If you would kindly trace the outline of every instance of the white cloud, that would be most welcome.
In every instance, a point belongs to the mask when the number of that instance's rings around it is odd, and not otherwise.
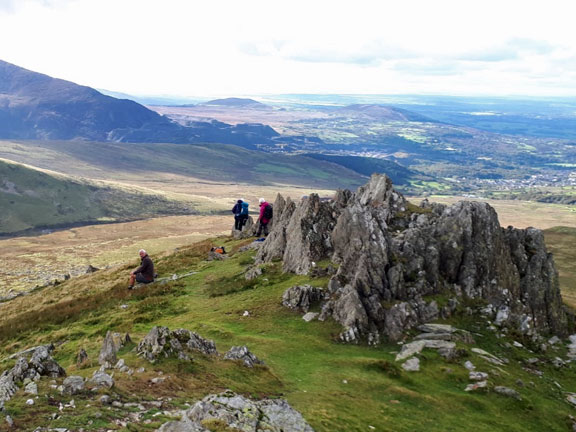
[[[20,0],[0,0],[0,39],[11,43],[0,44],[0,58],[34,70],[94,87],[143,94],[203,95],[236,95],[267,92],[398,93],[402,92],[493,93],[576,93],[574,70],[576,31],[572,23],[572,0],[553,0],[538,2],[485,0],[477,3],[449,0],[415,0],[404,2],[381,0],[311,0],[214,0],[210,1],[170,0]]]

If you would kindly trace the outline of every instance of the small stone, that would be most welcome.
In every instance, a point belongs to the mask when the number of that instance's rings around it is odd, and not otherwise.
[[[520,343],[516,341],[513,341],[513,345],[514,347],[523,348],[524,346]]]
[[[123,404],[121,402],[117,401],[113,401],[112,404],[113,407],[118,408],[122,408],[123,406]]]
[[[24,391],[25,393],[33,395],[38,395],[38,388],[36,383],[32,382],[25,386]]]
[[[302,318],[304,321],[309,322],[317,318],[319,314],[320,313],[314,312],[307,312]]]
[[[488,383],[486,382],[488,381],[480,381],[475,383],[467,385],[467,386],[465,389],[466,392],[472,391],[476,390],[480,388],[486,388]]]
[[[14,422],[10,415],[7,415],[5,418],[5,419],[11,429],[14,425]]]
[[[141,367],[139,368],[138,368],[136,372],[139,373],[143,373],[145,372],[145,368]]]
[[[496,386],[494,389],[495,392],[504,396],[510,397],[518,400],[522,400],[521,395],[516,391],[507,387],[501,386]]]
[[[344,380],[342,380],[343,385],[344,384],[348,384],[348,382],[345,378]]]
[[[558,336],[554,336],[548,340],[548,344],[553,345],[557,344],[557,343],[561,342],[561,340]]]
[[[420,370],[420,361],[417,357],[413,357],[409,359],[404,363],[403,363],[401,367],[405,370],[411,372],[416,372]]]
[[[264,364],[264,362],[260,360],[253,354],[249,350],[246,346],[237,346],[231,348],[224,356],[224,360],[241,360],[245,366],[250,367],[254,367],[255,364]]]
[[[111,397],[108,395],[102,395],[99,400],[100,403],[107,405],[111,404]]]
[[[26,399],[26,404],[29,405],[34,405],[34,403],[35,403],[33,399],[28,399],[27,401]]]
[[[128,305],[127,304],[124,304],[120,305],[120,308],[123,309],[127,309],[128,307]]]
[[[476,368],[471,361],[467,361],[464,363],[464,367],[470,371],[474,371]]]
[[[469,379],[475,381],[483,381],[487,380],[489,376],[488,374],[484,372],[480,372],[470,371],[469,375]]]
[[[167,378],[161,377],[157,377],[150,380],[152,384],[158,384],[163,383],[166,379]]]
[[[245,310],[243,314],[244,317],[250,316],[250,312],[246,310]]]

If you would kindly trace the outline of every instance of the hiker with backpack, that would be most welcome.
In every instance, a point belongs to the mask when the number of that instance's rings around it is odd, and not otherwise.
[[[147,253],[144,249],[140,249],[139,253],[141,260],[141,265],[130,273],[130,280],[128,289],[130,290],[134,288],[135,282],[146,284],[154,282],[155,273],[154,272],[154,265],[151,259]]]
[[[265,236],[267,236],[269,232],[268,229],[268,225],[271,220],[273,216],[273,209],[271,204],[267,203],[263,197],[259,199],[260,208],[260,212],[258,220],[259,222],[259,226],[258,231],[256,236],[260,237],[263,231]]]
[[[234,217],[235,221],[234,230],[242,231],[243,226],[245,225],[249,215],[249,205],[246,201],[242,198],[237,201],[232,210]]]

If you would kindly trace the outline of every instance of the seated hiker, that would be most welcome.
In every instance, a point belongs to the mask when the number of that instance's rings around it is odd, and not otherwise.
[[[242,209],[243,199],[238,199],[236,203],[232,209],[232,213],[234,214],[234,218],[235,222],[234,229],[240,231],[242,228]]]
[[[260,212],[258,220],[259,224],[258,231],[256,237],[260,237],[263,231],[265,236],[267,236],[269,232],[268,231],[268,225],[271,220],[273,216],[273,212],[272,205],[266,202],[264,198],[259,198],[260,208]]]
[[[130,273],[130,281],[128,289],[133,289],[135,282],[142,283],[146,284],[154,281],[154,265],[151,259],[145,250],[141,249],[139,252],[141,259],[141,265]]]

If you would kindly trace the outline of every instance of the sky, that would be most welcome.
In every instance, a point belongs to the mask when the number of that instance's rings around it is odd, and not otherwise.
[[[227,96],[291,93],[336,94],[419,94],[513,96],[576,96],[576,2],[572,0],[393,0],[0,0],[0,59],[32,70],[92,87],[131,94],[182,97]]]

